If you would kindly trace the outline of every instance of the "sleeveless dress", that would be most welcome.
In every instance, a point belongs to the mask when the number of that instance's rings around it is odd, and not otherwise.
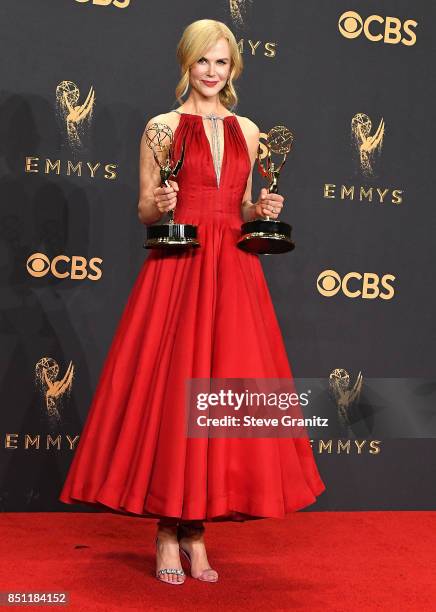
[[[246,140],[235,114],[223,117],[224,148],[220,170],[217,174],[202,115],[180,113],[180,119],[174,134],[174,159],[179,160],[182,140],[186,137],[184,163],[176,179],[179,186],[174,222],[195,224],[201,246],[170,254],[151,248],[136,279],[115,332],[77,447],[59,498],[63,502],[92,504],[116,511],[149,517],[177,517],[184,520],[224,521],[274,517],[279,518],[313,503],[325,487],[318,472],[309,440],[305,438],[188,438],[185,432],[184,398],[185,380],[189,378],[293,378],[259,255],[240,250],[235,244],[241,234],[241,204],[251,166]]]

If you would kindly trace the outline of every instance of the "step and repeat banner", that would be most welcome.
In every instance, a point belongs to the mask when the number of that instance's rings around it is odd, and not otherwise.
[[[0,207],[1,332],[0,511],[94,511],[82,506],[66,506],[57,499],[80,436],[110,343],[131,289],[148,253],[143,247],[145,229],[137,217],[140,139],[149,118],[179,106],[173,91],[180,75],[174,50],[186,25],[200,18],[223,20],[235,34],[245,66],[237,85],[239,100],[236,114],[249,117],[260,127],[262,156],[269,130],[284,125],[292,145],[280,176],[279,191],[286,199],[280,219],[293,225],[294,252],[261,257],[294,375],[316,398],[316,408],[330,416],[326,436],[311,436],[313,450],[327,490],[308,510],[434,509],[436,390],[434,347],[436,341],[435,230],[434,175],[436,133],[433,114],[435,88],[435,9],[431,3],[316,0],[271,3],[248,0],[146,2],[142,0],[25,0],[1,2],[0,15],[3,66],[0,99]],[[253,200],[265,183],[255,165],[253,173]]]

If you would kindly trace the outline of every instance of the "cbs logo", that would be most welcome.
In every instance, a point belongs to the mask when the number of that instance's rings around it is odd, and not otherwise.
[[[363,32],[366,38],[373,42],[377,42],[381,40],[385,43],[392,44],[396,44],[401,43],[407,46],[411,46],[415,44],[416,40],[416,35],[413,30],[417,25],[416,21],[409,19],[402,23],[401,20],[395,17],[382,17],[378,15],[371,15],[364,20],[359,14],[354,11],[346,11],[339,17],[338,26],[341,35],[349,39],[357,38]],[[406,36],[402,36],[403,31]]]
[[[55,277],[60,279],[69,277],[73,280],[81,280],[85,278],[95,281],[100,279],[102,275],[102,270],[95,264],[102,264],[102,258],[91,258],[88,262],[85,257],[77,256],[69,257],[65,255],[59,255],[53,258],[51,262],[45,254],[41,253],[34,253],[28,259],[26,265],[28,273],[33,277],[40,278],[46,275],[50,272]],[[89,273],[90,269],[93,273]]]
[[[386,274],[381,277],[374,273],[368,273],[350,272],[344,275],[342,279],[336,271],[332,270],[325,270],[318,275],[317,283],[317,287],[320,294],[326,297],[333,297],[341,290],[344,295],[350,298],[362,297],[364,299],[374,299],[378,297],[385,300],[393,299],[394,294],[394,289],[388,281],[394,281],[396,277],[391,274]],[[386,290],[385,292],[380,289]]]
[[[76,0],[76,2],[85,3],[90,2],[95,5],[107,6],[111,4],[118,8],[126,8],[130,5],[130,0]]]

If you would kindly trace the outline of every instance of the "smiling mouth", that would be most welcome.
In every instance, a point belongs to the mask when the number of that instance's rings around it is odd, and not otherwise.
[[[213,85],[218,83],[218,81],[212,81],[202,80],[202,82],[208,84],[208,85],[212,85],[213,83]]]

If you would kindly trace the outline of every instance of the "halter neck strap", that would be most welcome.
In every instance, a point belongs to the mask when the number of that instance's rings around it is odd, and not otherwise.
[[[170,112],[175,112],[181,115],[196,116],[209,119],[219,119],[223,120],[231,116],[235,116],[234,112],[231,115],[223,116],[216,115],[213,113],[206,115],[198,115],[190,113],[183,113],[175,109],[171,109]]]

